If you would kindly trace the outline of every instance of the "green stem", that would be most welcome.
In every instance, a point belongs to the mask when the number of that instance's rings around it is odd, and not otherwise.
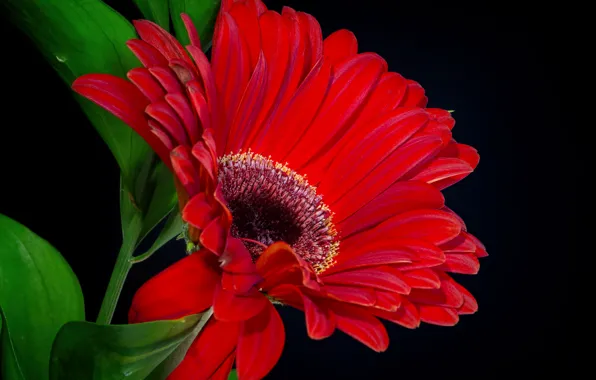
[[[97,321],[98,324],[110,324],[120,295],[127,276],[132,266],[131,259],[134,251],[135,241],[137,239],[124,239],[123,243],[117,258],[116,263],[105,294],[101,306]]]

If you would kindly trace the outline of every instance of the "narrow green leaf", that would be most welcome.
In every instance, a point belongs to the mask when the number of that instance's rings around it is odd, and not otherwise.
[[[169,0],[171,17],[174,31],[178,40],[185,46],[189,44],[189,39],[183,22],[180,17],[181,13],[185,13],[190,16],[198,31],[204,50],[211,41],[215,21],[220,4],[220,0]]]
[[[20,368],[25,379],[39,380],[48,379],[48,366],[52,343],[59,329],[67,322],[84,320],[84,305],[82,292],[78,280],[68,264],[56,249],[47,242],[22,225],[5,216],[0,214],[0,305],[3,311],[2,324],[3,331],[2,370],[4,379],[19,379],[15,371]],[[7,340],[12,336],[12,355],[8,349]]]
[[[235,369],[233,369],[230,373],[228,377],[228,380],[238,380],[238,378],[237,373]]]
[[[148,181],[146,186],[152,189],[144,217],[144,228],[141,235],[144,236],[161,222],[173,209],[177,208],[177,196],[172,173],[162,162],[159,162],[153,171],[151,177]]]
[[[170,17],[169,12],[168,0],[133,0],[142,13],[145,18],[152,21],[156,23],[169,32]]]
[[[158,236],[152,245],[147,251],[142,254],[135,256],[132,260],[133,263],[138,263],[143,261],[147,259],[163,246],[175,237],[179,235],[182,231],[183,226],[183,222],[180,213],[180,211],[176,209],[170,213],[163,228]]]
[[[90,73],[108,73],[125,78],[126,71],[141,65],[126,45],[126,41],[137,37],[132,24],[100,0],[64,0],[58,1],[36,0],[5,0],[2,5],[8,10],[8,14],[13,23],[32,39],[36,46],[69,87],[78,76]],[[148,146],[134,131],[108,112],[77,95],[75,95],[93,125],[109,147],[120,167],[128,188],[133,189],[134,178],[142,163],[152,154]]]
[[[54,380],[71,379],[116,379],[139,380],[144,379],[191,335],[196,335],[204,325],[211,313],[205,313],[170,321],[162,321],[125,325],[99,325],[88,322],[72,322],[65,325],[59,332],[53,347],[50,368],[50,379]]]

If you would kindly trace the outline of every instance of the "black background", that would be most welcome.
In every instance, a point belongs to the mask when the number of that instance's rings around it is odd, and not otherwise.
[[[388,61],[389,68],[423,84],[430,99],[429,106],[455,110],[454,138],[477,148],[481,156],[479,168],[467,179],[446,191],[448,205],[464,218],[470,231],[486,244],[490,257],[483,259],[480,274],[459,279],[477,298],[480,306],[478,314],[463,317],[457,326],[448,328],[425,325],[412,331],[389,324],[391,343],[387,352],[378,354],[340,333],[318,343],[307,338],[302,313],[283,309],[288,341],[282,358],[270,375],[271,379],[340,378],[486,378],[516,374],[542,375],[568,369],[572,348],[566,343],[568,332],[570,258],[574,250],[573,242],[575,183],[572,170],[576,152],[571,145],[572,127],[563,121],[561,101],[562,69],[555,58],[562,48],[554,12],[487,2],[468,4],[370,0],[355,2],[337,0],[313,1],[286,0],[266,2],[271,9],[280,10],[282,3],[314,15],[322,25],[324,36],[339,28],[350,29],[358,36],[360,51],[376,51]],[[0,142],[1,183],[0,212],[21,222],[53,244],[64,255],[80,279],[85,297],[88,320],[95,319],[120,245],[118,198],[118,168],[110,153],[74,101],[71,92],[17,29],[3,22],[3,98]],[[133,293],[144,281],[182,256],[182,248],[174,241],[150,260],[134,268],[125,287],[114,322],[123,322]],[[141,17],[137,10],[121,1],[107,1],[129,19]]]

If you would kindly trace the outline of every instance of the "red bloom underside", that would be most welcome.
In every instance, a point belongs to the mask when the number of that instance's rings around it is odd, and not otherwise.
[[[147,282],[136,294],[130,314],[131,322],[170,319],[203,311],[212,306],[215,314],[193,344],[185,359],[169,378],[225,378],[234,362],[242,379],[261,378],[269,372],[281,354],[285,338],[282,321],[267,296],[305,312],[307,332],[312,339],[323,339],[339,329],[377,351],[385,351],[389,339],[380,318],[414,329],[421,321],[445,326],[457,323],[460,315],[474,313],[478,308],[473,296],[446,273],[477,274],[479,257],[487,256],[484,246],[468,232],[462,220],[445,205],[441,190],[461,180],[475,169],[479,158],[474,148],[453,141],[451,131],[455,123],[448,111],[426,108],[427,99],[420,84],[388,71],[386,62],[376,54],[358,52],[356,39],[350,31],[340,30],[323,39],[317,21],[311,16],[285,7],[281,14],[267,10],[260,0],[224,1],[216,26],[210,63],[201,49],[198,36],[190,20],[183,15],[192,43],[185,49],[170,35],[149,21],[134,22],[140,38],[127,43],[145,67],[130,70],[127,80],[97,73],[79,78],[72,88],[112,112],[137,131],[176,174],[184,220],[191,226],[190,236],[203,247]],[[333,228],[324,244],[311,249],[288,242],[269,243],[255,256],[248,241],[234,232],[240,216],[235,214],[226,175],[228,168],[259,170],[269,163],[279,163],[275,173],[319,194],[317,213],[325,217],[318,227]],[[322,247],[337,254],[322,262],[311,252]],[[319,236],[321,228],[310,230],[308,237]],[[240,180],[251,183],[253,176]]]

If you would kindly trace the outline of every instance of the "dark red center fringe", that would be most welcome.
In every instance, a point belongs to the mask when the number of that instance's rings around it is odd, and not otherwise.
[[[278,241],[283,241],[291,245],[293,249],[317,270],[323,270],[331,264],[339,246],[332,220],[332,214],[328,207],[323,203],[322,198],[304,177],[293,171],[286,166],[259,155],[250,152],[224,156],[219,161],[219,180],[228,206],[233,216],[232,236],[242,239],[255,260],[260,255],[264,248]]]

